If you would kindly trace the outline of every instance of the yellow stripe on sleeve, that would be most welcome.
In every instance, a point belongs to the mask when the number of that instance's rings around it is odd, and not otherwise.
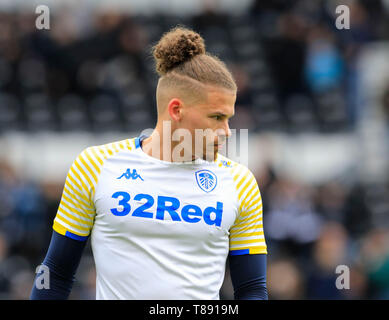
[[[80,210],[76,208],[71,207],[66,201],[65,199],[62,199],[60,203],[60,208],[66,209],[73,217],[74,215],[74,219],[81,222],[86,221],[90,222],[93,221],[94,213],[90,214],[87,213],[82,210]]]
[[[260,241],[264,239],[251,239],[249,240],[235,241],[231,241],[231,244],[236,244],[234,245],[241,244],[246,244],[255,243],[262,242]]]
[[[248,182],[240,191],[238,195],[238,198],[241,199],[244,193],[253,182],[253,179],[251,179],[249,184]],[[247,195],[250,195],[255,189],[257,187],[255,181],[254,182],[254,183],[250,190],[247,193]]]
[[[239,224],[234,226],[230,229],[232,233],[233,232],[238,232],[238,230],[243,230],[241,229],[249,230],[252,228],[254,228],[253,224],[258,224],[254,227],[263,227],[263,225],[259,222],[262,222],[262,218],[258,218],[255,216],[254,216],[252,221],[247,222],[243,223],[239,223]]]
[[[267,251],[267,246],[257,246],[259,247],[249,248],[249,254],[265,254],[269,253]]]
[[[85,155],[90,164],[91,164],[97,173],[100,174],[100,169],[98,165],[96,164],[95,160],[93,160],[91,155],[89,154],[88,150],[86,150]]]
[[[245,202],[246,210],[254,206],[260,202],[262,206],[262,200],[258,189],[251,195],[250,199],[246,200],[247,199],[246,197],[243,201]],[[254,199],[257,198],[259,199]]]
[[[87,214],[93,214],[95,213],[95,209],[85,208],[81,206],[85,204],[82,204],[78,203],[78,204],[73,200],[66,195],[64,189],[64,192],[62,196],[62,198],[68,202],[68,203],[72,205],[80,211],[85,212]]]
[[[66,182],[64,188],[63,193],[66,196],[71,198],[78,202],[80,205],[84,205],[89,210],[94,211],[94,209],[90,204],[88,201],[88,199],[71,186],[68,182]]]
[[[262,205],[262,198],[255,177],[249,169],[241,165],[238,165],[239,168],[231,171],[235,185],[239,210],[238,215],[234,223],[230,229],[230,250],[245,250],[250,249],[249,254],[258,253],[267,253],[265,235],[263,230]]]
[[[116,143],[112,143],[111,145],[115,152],[115,153],[119,152],[119,150]]]
[[[238,197],[239,201],[240,199],[240,204],[239,208],[240,212],[242,211],[245,204],[245,201],[248,196],[250,196],[250,194],[254,194],[255,196],[255,191],[257,187],[256,183],[254,183],[254,186],[247,192],[246,196],[242,199],[242,197],[243,193],[241,191],[242,195],[240,193]]]
[[[99,167],[100,170],[100,167],[102,167],[104,163],[100,156],[97,153],[94,147],[92,147],[91,150],[91,152],[97,160],[98,161],[100,166]]]
[[[252,176],[250,180],[249,177],[251,176],[249,175],[251,174],[247,173],[245,174],[244,174],[236,186],[237,189],[239,190],[242,184],[249,179],[249,183],[251,180],[252,182],[253,177]]]
[[[244,174],[244,171],[241,167],[240,170],[236,169],[237,170],[233,170],[233,171],[235,175],[233,176],[233,180],[236,182],[241,175]],[[237,167],[235,168],[240,168],[238,167]],[[235,172],[238,171],[237,173]]]
[[[242,233],[236,233],[232,235],[230,235],[230,239],[238,238],[249,237],[260,235],[263,236],[264,234],[264,232],[262,231],[257,231],[259,232],[244,233],[240,234]]]
[[[62,221],[60,220],[56,217],[53,223],[53,229],[57,232],[63,235],[66,235],[67,230],[68,231],[72,233],[80,236],[84,236],[84,237],[89,235],[89,233],[81,232],[75,230]]]
[[[94,223],[96,212],[94,201],[94,197],[99,180],[100,175],[105,162],[109,157],[114,155],[123,150],[130,149],[132,140],[125,140],[94,147],[89,147],[83,150],[76,158],[71,165],[66,178],[61,199],[56,216],[53,223],[53,229],[61,234],[66,235],[67,231],[75,235],[84,236],[89,235]]]
[[[90,202],[90,191],[88,187],[85,183],[84,181],[78,173],[79,172],[76,172],[73,166],[70,169],[70,171],[69,176],[71,181],[78,187],[83,187],[79,189],[83,189],[86,193],[87,196]],[[74,176],[73,178],[71,175],[71,174]]]
[[[94,184],[87,173],[81,166],[77,160],[74,163],[76,167],[80,173],[87,181],[90,188],[94,186]],[[77,158],[82,162],[82,158],[81,157]],[[87,188],[88,190],[89,192],[89,188]]]
[[[57,233],[58,233],[62,235],[65,235],[67,230],[67,229],[55,220],[54,219],[53,228]]]
[[[65,222],[65,223],[78,230],[89,232],[90,231],[93,224],[91,222],[90,226],[85,226],[74,223],[69,220],[70,219],[76,220],[74,218],[74,217],[67,213],[61,208],[63,207],[59,207],[58,212],[59,212],[63,214],[64,215],[60,215],[57,213],[56,219],[57,218]],[[64,217],[65,215],[66,217],[66,218]],[[76,222],[78,222],[77,220]]]
[[[89,199],[86,196],[82,194],[80,188],[78,189],[80,190],[75,189],[70,183],[69,181],[71,181],[74,185],[75,183],[74,179],[70,178],[70,176],[68,176],[68,180],[65,181],[65,186],[64,191],[65,189],[65,188],[69,188],[72,192],[67,191],[68,193],[72,195],[76,195],[83,200],[88,203],[89,203],[89,207],[90,205]],[[76,186],[79,187],[81,186]]]

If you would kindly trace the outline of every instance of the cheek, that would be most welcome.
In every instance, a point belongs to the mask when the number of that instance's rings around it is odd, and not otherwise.
[[[186,122],[186,127],[189,129],[194,131],[196,129],[205,129],[210,128],[211,123],[208,118],[205,118],[201,116],[197,115],[193,115],[189,117],[188,118]]]

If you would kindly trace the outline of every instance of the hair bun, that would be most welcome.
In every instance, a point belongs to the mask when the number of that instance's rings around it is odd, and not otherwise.
[[[162,76],[180,64],[185,62],[197,55],[204,54],[205,52],[205,44],[203,38],[197,33],[189,29],[181,27],[176,27],[164,34],[157,44],[153,47],[153,53],[156,63],[156,69],[159,75]]]

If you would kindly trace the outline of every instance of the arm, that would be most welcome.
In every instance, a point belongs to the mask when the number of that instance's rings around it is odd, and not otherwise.
[[[100,170],[99,165],[103,165],[103,159],[99,155],[101,152],[93,147],[89,147],[79,154],[68,171],[61,199],[56,216],[53,222],[53,232],[49,248],[43,263],[49,270],[50,289],[40,288],[35,285],[44,277],[40,275],[37,276],[32,289],[30,299],[67,299],[70,293],[74,280],[74,275],[79,264],[84,247],[92,229],[96,212],[93,197],[97,183]]]
[[[237,300],[267,300],[268,298],[266,283],[266,254],[248,254],[244,255],[229,255],[229,262],[231,278],[234,289],[234,298]]]
[[[74,280],[74,276],[78,267],[85,246],[87,241],[78,241],[65,236],[53,231],[49,248],[43,263],[45,265],[49,268],[49,288],[38,289],[36,286],[36,281],[39,275],[35,278],[30,297],[31,300],[63,300],[67,299],[71,291]]]
[[[255,178],[251,171],[245,167],[240,165],[235,165],[231,171],[234,180],[236,184],[236,188],[239,208],[237,217],[230,229],[230,245],[229,264],[235,299],[253,300],[260,299],[268,299],[266,284],[266,272],[267,248],[263,226],[263,218],[262,214],[263,210],[261,195]]]

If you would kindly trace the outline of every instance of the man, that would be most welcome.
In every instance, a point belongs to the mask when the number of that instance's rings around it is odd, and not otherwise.
[[[230,73],[220,60],[206,53],[203,39],[196,32],[183,28],[175,28],[163,36],[154,48],[157,70],[160,76],[156,93],[158,117],[157,125],[149,137],[143,136],[85,149],[75,160],[67,176],[61,201],[53,226],[53,235],[47,255],[43,263],[50,269],[50,289],[32,289],[31,299],[66,299],[70,293],[73,280],[86,240],[90,237],[96,268],[96,299],[219,299],[219,291],[224,278],[226,260],[229,255],[230,269],[236,299],[267,299],[266,282],[266,245],[263,233],[261,196],[254,176],[247,168],[224,157],[217,152],[230,133],[228,119],[233,116],[236,96],[236,85]]]

